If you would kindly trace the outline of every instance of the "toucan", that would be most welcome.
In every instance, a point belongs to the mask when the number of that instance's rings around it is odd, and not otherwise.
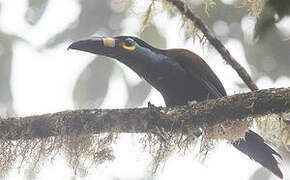
[[[129,67],[161,93],[164,99],[166,106],[173,106],[186,105],[190,102],[197,101],[202,101],[222,97],[227,95],[223,85],[217,76],[205,61],[198,55],[186,49],[163,49],[155,48],[139,38],[130,36],[118,36],[113,38],[107,37],[92,37],[74,42],[67,49],[73,49],[113,58]],[[278,153],[264,142],[264,139],[254,132],[250,130],[245,134],[245,138],[242,138],[232,143],[234,147],[269,170],[282,179],[283,175],[279,167],[275,155],[282,159]]]

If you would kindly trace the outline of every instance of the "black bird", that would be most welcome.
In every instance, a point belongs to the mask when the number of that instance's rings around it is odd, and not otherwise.
[[[216,75],[202,58],[190,51],[185,49],[172,49],[164,50],[153,47],[136,37],[126,36],[119,36],[114,38],[94,37],[88,39],[75,42],[68,47],[68,49],[74,49],[114,58],[128,66],[133,70],[141,77],[147,81],[161,93],[167,106],[187,105],[189,101],[200,101],[222,97],[227,95],[225,90],[222,84]],[[233,143],[233,146],[256,161],[282,179],[283,175],[279,168],[278,163],[274,156],[275,155],[281,158],[279,154],[265,143],[262,137],[252,131],[248,131],[245,136],[245,139],[241,139]]]

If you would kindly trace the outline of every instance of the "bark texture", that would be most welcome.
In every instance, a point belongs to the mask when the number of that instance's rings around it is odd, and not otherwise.
[[[115,131],[123,133],[146,133],[151,132],[157,127],[167,131],[173,132],[182,129],[191,128],[196,128],[215,125],[230,120],[241,120],[246,117],[255,117],[275,113],[286,112],[290,112],[290,88],[281,88],[277,89],[269,89],[234,95],[212,100],[205,101],[195,104],[191,107],[186,106],[174,107],[157,107],[129,109],[95,109],[85,110],[65,111],[56,113],[17,118],[0,119],[0,139],[12,140],[22,138],[26,139],[33,138],[41,138],[60,135],[62,133],[71,134],[95,134]]]

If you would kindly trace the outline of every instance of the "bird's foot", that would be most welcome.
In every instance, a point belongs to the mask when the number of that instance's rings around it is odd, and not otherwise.
[[[161,107],[158,107],[153,104],[149,101],[148,103],[148,107],[151,111],[156,112],[160,112],[161,111]]]
[[[157,107],[150,102],[148,102],[148,109],[149,109],[152,116],[155,117],[159,118],[162,113],[161,110],[162,108],[161,107]]]

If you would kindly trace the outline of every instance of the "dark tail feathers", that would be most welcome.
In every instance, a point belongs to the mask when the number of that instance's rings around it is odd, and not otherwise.
[[[279,167],[278,168],[278,163],[274,156],[272,155],[275,155],[282,159],[280,155],[274,150],[266,144],[264,143],[264,139],[254,132],[252,131],[248,131],[245,136],[245,139],[242,139],[237,141],[233,143],[233,146],[239,150],[240,151],[247,155],[252,159],[259,163],[263,166],[282,179],[283,179],[283,175]]]

